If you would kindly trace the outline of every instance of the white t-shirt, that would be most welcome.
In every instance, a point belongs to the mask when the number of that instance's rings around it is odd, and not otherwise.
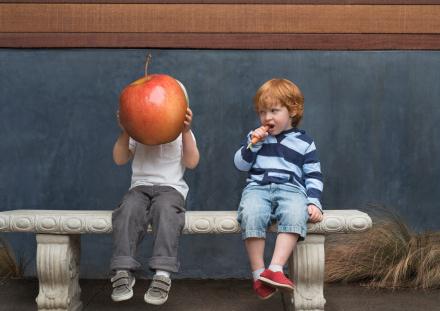
[[[177,139],[169,143],[153,146],[140,144],[130,137],[129,144],[129,149],[133,152],[134,156],[132,164],[132,173],[131,188],[141,185],[156,185],[171,186],[177,190],[186,198],[189,188],[183,178],[185,167],[182,158],[183,147],[182,142],[182,133],[177,138]]]

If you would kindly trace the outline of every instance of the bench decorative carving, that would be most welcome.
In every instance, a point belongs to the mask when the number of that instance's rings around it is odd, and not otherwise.
[[[0,213],[0,232],[31,232],[36,233],[37,245],[37,271],[39,282],[39,293],[36,299],[39,311],[77,311],[82,309],[79,282],[80,234],[108,234],[112,232],[111,211],[48,210],[15,210]],[[315,224],[308,224],[308,235],[306,239],[298,244],[296,252],[289,260],[289,270],[297,285],[292,300],[291,310],[301,311],[324,310],[325,299],[323,294],[324,284],[324,266],[325,262],[324,243],[326,234],[362,232],[371,228],[372,220],[367,214],[356,210],[326,210],[322,222]],[[240,233],[240,227],[236,220],[236,211],[187,211],[184,234],[223,234]],[[268,231],[275,231],[277,225],[273,225]]]

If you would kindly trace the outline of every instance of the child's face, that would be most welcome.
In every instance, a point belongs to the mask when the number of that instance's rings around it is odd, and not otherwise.
[[[269,105],[265,107],[260,109],[258,112],[262,125],[268,125],[270,128],[268,132],[271,135],[277,135],[282,132],[288,130],[292,128],[291,121],[292,123],[292,117],[294,117],[296,113],[289,113],[288,109],[285,106],[278,103],[274,103],[276,104]]]

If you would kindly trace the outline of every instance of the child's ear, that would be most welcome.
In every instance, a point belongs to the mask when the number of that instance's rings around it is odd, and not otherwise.
[[[290,117],[292,118],[296,116],[297,115],[297,111],[295,105],[292,109],[292,111],[290,113]]]

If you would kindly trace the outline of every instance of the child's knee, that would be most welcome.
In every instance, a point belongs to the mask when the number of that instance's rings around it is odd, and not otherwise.
[[[185,210],[181,206],[173,205],[166,205],[162,206],[153,206],[152,217],[153,227],[163,227],[164,230],[179,232],[184,228],[185,222]]]
[[[145,200],[141,196],[141,194],[134,192],[130,192],[126,195],[125,195],[120,205],[113,212],[112,217],[113,219],[118,218],[144,218],[145,213],[147,208]]]
[[[266,234],[267,227],[270,220],[270,215],[265,214],[261,213],[257,213],[251,210],[250,211],[245,209],[240,213],[239,217],[239,221],[241,226],[242,234],[243,239],[254,237],[259,238],[265,238]]]

